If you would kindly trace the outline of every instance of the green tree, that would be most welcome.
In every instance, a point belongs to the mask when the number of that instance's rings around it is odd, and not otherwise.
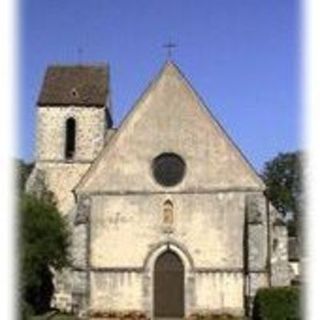
[[[297,151],[297,152],[280,153],[273,159],[265,164],[262,176],[267,188],[266,191],[266,195],[280,213],[285,217],[289,219],[288,223],[289,235],[297,235],[299,223],[303,206],[302,170],[302,153]]]
[[[34,194],[28,194],[24,192],[24,185],[27,179],[26,169],[23,162],[19,161],[17,171],[19,205],[18,207],[19,213],[20,231],[19,235],[20,271],[21,305],[26,306],[30,305],[36,313],[41,313],[47,311],[50,306],[50,302],[53,293],[52,272],[54,270],[58,271],[69,265],[69,257],[68,252],[70,237],[67,221],[62,217],[57,208],[52,193],[44,187],[43,181],[38,182],[41,186],[41,191]]]
[[[21,237],[20,241],[21,257],[21,266],[22,270],[21,277],[21,283],[23,291],[23,295],[26,302],[33,306],[35,312],[41,312],[48,309],[53,291],[52,280],[52,269],[59,270],[68,265],[68,256],[69,234],[66,222],[56,208],[55,204],[38,199],[31,195],[23,193],[20,206],[21,222]]]

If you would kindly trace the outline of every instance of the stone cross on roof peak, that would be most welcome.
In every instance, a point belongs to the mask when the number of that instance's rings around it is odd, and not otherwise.
[[[167,51],[167,59],[170,60],[172,56],[172,52],[174,48],[175,49],[177,46],[176,44],[170,41],[166,43],[163,45],[163,49],[164,47]]]

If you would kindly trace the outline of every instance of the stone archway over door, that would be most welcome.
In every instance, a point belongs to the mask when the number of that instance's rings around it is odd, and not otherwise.
[[[184,317],[184,267],[180,258],[172,251],[168,250],[161,254],[155,262],[154,275],[154,317]]]

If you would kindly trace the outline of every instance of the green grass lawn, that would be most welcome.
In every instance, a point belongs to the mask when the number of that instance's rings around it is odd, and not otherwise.
[[[33,315],[32,320],[48,320],[46,319],[55,320],[76,320],[76,318],[75,317],[71,315],[61,314],[56,314],[52,316],[52,313],[48,313],[44,315],[34,316]]]
[[[57,315],[52,318],[54,320],[75,320],[76,318],[74,316],[70,315],[66,315],[60,314],[61,315]]]

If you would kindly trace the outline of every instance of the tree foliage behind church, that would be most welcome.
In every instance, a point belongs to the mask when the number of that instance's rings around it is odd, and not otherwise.
[[[266,194],[269,199],[280,213],[282,213],[284,217],[288,218],[289,233],[294,236],[297,231],[297,225],[300,218],[303,206],[302,163],[302,155],[299,151],[295,152],[279,153],[276,157],[265,164],[262,176],[267,187]]]

